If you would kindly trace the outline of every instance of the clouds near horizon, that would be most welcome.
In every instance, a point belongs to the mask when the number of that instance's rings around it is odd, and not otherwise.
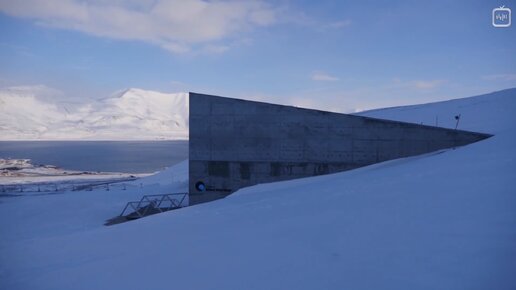
[[[311,78],[314,81],[338,81],[339,79],[338,77],[334,76],[322,71],[316,71],[312,73]]]

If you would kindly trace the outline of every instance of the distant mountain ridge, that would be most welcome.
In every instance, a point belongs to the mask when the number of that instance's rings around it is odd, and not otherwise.
[[[0,91],[0,140],[175,140],[188,138],[188,116],[189,110],[188,93],[163,93],[132,88],[117,93],[110,97],[87,103],[52,102],[45,98],[39,97],[37,93],[29,90],[6,90]]]

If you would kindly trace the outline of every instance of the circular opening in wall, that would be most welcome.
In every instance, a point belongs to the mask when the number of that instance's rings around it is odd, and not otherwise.
[[[197,191],[204,192],[206,190],[206,186],[205,185],[202,181],[198,181],[195,185],[195,189],[196,187]]]

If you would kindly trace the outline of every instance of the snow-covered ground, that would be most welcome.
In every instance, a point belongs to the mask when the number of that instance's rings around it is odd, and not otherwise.
[[[130,89],[115,93],[113,96],[88,103],[56,102],[44,97],[45,90],[29,89],[22,87],[14,87],[0,90],[0,140],[125,140],[188,139],[188,120],[189,106],[187,93],[181,93],[169,94],[138,89]]]
[[[440,125],[455,126],[453,115],[462,114],[460,128],[497,134],[489,139],[463,147],[409,158],[394,160],[342,173],[260,185],[243,189],[225,199],[152,216],[111,227],[102,226],[103,221],[117,212],[128,200],[137,199],[139,191],[77,192],[46,196],[0,199],[0,289],[398,289],[516,289],[516,281],[516,149],[516,88],[488,95],[445,102],[364,112],[363,115],[430,124],[438,114]],[[170,181],[168,190],[186,188],[186,181],[173,178],[150,177],[143,187],[148,188],[164,179]],[[181,164],[167,174],[182,172],[186,178],[186,164]]]
[[[13,246],[50,237],[60,236],[102,228],[105,221],[118,215],[129,201],[139,201],[143,195],[182,192],[186,192],[188,187],[188,162],[184,161],[154,175],[131,181],[118,184],[111,184],[108,191],[106,187],[93,187],[93,190],[73,191],[63,191],[44,193],[27,192],[22,196],[0,198],[0,289],[5,289],[2,281],[10,280],[11,270],[9,263],[18,259],[20,253],[9,253]]]

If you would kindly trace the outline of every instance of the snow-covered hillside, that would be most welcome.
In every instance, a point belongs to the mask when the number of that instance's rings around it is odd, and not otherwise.
[[[508,90],[489,95],[427,105],[393,108],[364,114],[374,116],[382,114],[417,123],[425,122],[422,117],[440,115],[440,124],[451,114],[462,114],[465,129],[496,133],[493,137],[464,147],[413,157],[395,160],[336,174],[259,185],[243,189],[224,199],[144,218],[133,222],[107,227],[91,222],[118,213],[104,203],[122,204],[120,193],[67,193],[59,195],[2,199],[0,203],[0,289],[332,289],[516,289],[516,281],[516,151],[516,115],[506,112],[516,112],[516,90]],[[69,210],[68,205],[79,212]],[[100,196],[105,203],[98,202]]]
[[[515,121],[515,108],[516,88],[512,88],[483,95],[465,98],[419,105],[415,105],[372,110],[356,113],[359,115],[385,119],[416,123],[421,124],[449,128],[455,128],[456,122],[455,116],[460,115],[460,119],[458,129],[494,134],[502,132],[511,126]]]
[[[86,140],[125,140],[188,139],[188,93],[168,94],[138,89],[129,89],[115,94],[111,97],[88,103],[55,102],[40,96],[38,91],[13,88],[0,90],[0,140],[73,140],[77,139]]]

